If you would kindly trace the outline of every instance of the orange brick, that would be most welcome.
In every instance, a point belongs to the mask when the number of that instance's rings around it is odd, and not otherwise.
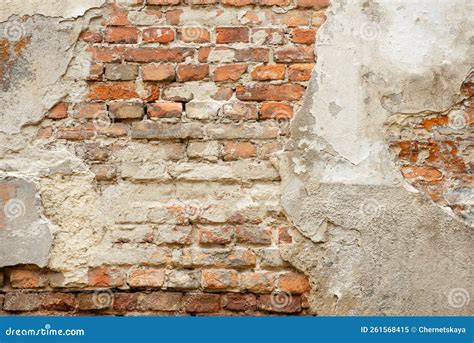
[[[269,272],[247,272],[241,274],[241,280],[240,287],[245,290],[256,293],[264,293],[273,291],[275,288],[276,278],[276,274]]]
[[[143,31],[143,41],[146,43],[159,43],[166,44],[172,42],[174,39],[174,31],[168,28],[150,28]]]
[[[248,158],[256,156],[256,147],[252,143],[248,142],[229,142],[224,145],[224,149],[223,154],[224,160],[236,160],[242,158]]]
[[[262,105],[260,111],[260,119],[276,119],[274,120],[288,119],[292,118],[293,114],[293,106],[283,103],[268,102],[263,104]]]
[[[311,7],[317,9],[325,8],[329,6],[331,1],[332,0],[297,0],[297,5],[298,7],[309,8]]]
[[[232,270],[222,270],[210,269],[208,270],[203,270],[202,275],[202,285],[204,289],[215,290],[219,290],[237,287],[238,282],[237,277],[237,272]]]
[[[188,57],[192,57],[194,54],[194,49],[182,48],[130,48],[125,51],[124,55],[124,59],[127,61],[148,63],[149,62],[182,62]]]
[[[126,43],[130,44],[137,43],[139,30],[133,27],[124,27],[118,26],[116,27],[107,27],[105,34],[105,38],[106,42],[111,43]]]
[[[88,282],[89,286],[96,287],[120,287],[124,285],[125,279],[125,275],[121,270],[104,266],[100,267],[89,269],[88,276]]]
[[[152,287],[154,288],[162,286],[164,282],[165,276],[164,270],[158,269],[146,268],[136,269],[136,270],[132,271],[129,277],[128,283],[130,287]]]
[[[67,117],[68,115],[68,104],[64,102],[59,102],[61,103],[56,104],[49,112],[47,116],[50,119],[63,119]]]
[[[235,81],[239,80],[242,75],[247,71],[247,66],[244,64],[229,64],[231,65],[226,65],[217,67],[214,71],[214,81],[218,82],[229,81]]]
[[[40,277],[40,270],[34,269],[36,270],[30,269],[13,269],[10,274],[10,284],[12,288],[37,288],[42,287],[42,281]]]
[[[194,27],[189,26],[181,28],[178,31],[178,39],[186,43],[203,43],[210,42],[210,34],[208,30],[204,28],[200,27]]]
[[[262,6],[288,6],[291,2],[291,0],[259,0],[259,4]]]
[[[283,80],[285,77],[286,65],[261,65],[255,67],[251,74],[253,80],[267,81],[270,80]]]
[[[134,82],[97,82],[90,85],[89,90],[89,100],[118,100],[123,99],[140,98],[136,91]]]
[[[182,103],[166,102],[160,102],[156,103],[148,104],[147,111],[149,118],[180,118],[182,115]]]
[[[107,115],[106,114],[106,105],[103,103],[86,103],[84,104],[79,104],[77,107],[75,116],[76,118],[85,119],[92,119]]]
[[[441,171],[436,168],[427,166],[402,166],[401,170],[405,178],[419,180],[429,182],[438,181],[442,179],[443,175]]]
[[[256,227],[237,227],[236,234],[238,243],[256,244],[261,245],[270,245],[272,237],[272,230],[268,227],[264,228]]]
[[[216,27],[216,44],[224,44],[241,42],[245,42],[245,43],[249,42],[249,29],[246,27]]]
[[[168,64],[164,65],[147,64],[142,67],[143,76],[143,80],[152,81],[171,82],[175,80],[175,69],[173,65]]]
[[[286,273],[288,274],[281,275],[279,279],[279,289],[284,291],[297,294],[301,294],[306,292],[310,290],[310,286],[308,277],[304,274],[292,273]]]
[[[310,29],[296,28],[298,29],[293,29],[292,34],[292,40],[294,43],[310,45],[314,44],[316,36],[316,30],[314,29]]]
[[[242,7],[244,6],[251,5],[255,4],[255,0],[222,0],[221,3],[226,6]]]
[[[304,93],[305,89],[303,86],[296,84],[288,84],[279,85],[259,84],[244,86],[240,85],[236,87],[236,95],[239,100],[248,101],[293,101],[301,99]]]
[[[308,63],[304,64],[293,64],[289,66],[288,73],[288,77],[290,81],[306,81],[310,80],[312,72],[314,68],[314,64],[312,63]]]
[[[206,64],[182,64],[177,66],[177,72],[178,80],[183,82],[188,81],[195,81],[202,80],[208,76],[209,72],[209,66]]]

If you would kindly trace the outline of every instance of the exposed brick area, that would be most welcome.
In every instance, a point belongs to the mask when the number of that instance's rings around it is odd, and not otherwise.
[[[281,259],[279,246],[291,243],[287,222],[279,203],[280,177],[271,160],[288,138],[288,122],[300,107],[316,58],[314,50],[316,31],[323,22],[327,1],[254,0],[196,0],[184,2],[177,0],[146,0],[115,3],[109,0],[101,19],[82,33],[80,39],[92,62],[87,80],[88,90],[82,101],[65,99],[51,109],[37,137],[69,148],[91,168],[99,188],[127,186],[137,190],[127,195],[131,205],[114,215],[115,224],[104,238],[114,246],[108,261],[90,267],[87,284],[64,288],[57,272],[27,268],[2,270],[5,277],[3,312],[14,313],[129,314],[133,313],[173,315],[190,314],[308,314],[304,299],[310,290],[308,278]],[[140,202],[143,189],[154,189],[162,199],[160,204],[145,203],[139,208],[132,204]],[[128,258],[113,258],[119,252]],[[284,11],[276,10],[278,6],[289,7]],[[188,18],[202,18],[201,23]]]
[[[472,205],[472,192],[474,185],[474,144],[472,139],[474,130],[474,73],[471,73],[466,79],[461,87],[462,100],[444,112],[427,112],[415,115],[405,115],[399,129],[392,128],[391,150],[399,164],[401,172],[407,181],[430,196],[432,200],[443,206],[448,206],[456,213],[469,222],[474,223],[474,209]]]

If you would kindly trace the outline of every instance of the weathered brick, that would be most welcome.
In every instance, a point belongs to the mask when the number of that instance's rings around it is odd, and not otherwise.
[[[216,294],[187,294],[183,299],[183,304],[185,304],[185,308],[187,312],[196,313],[207,313],[218,312],[220,309],[220,296]]]
[[[272,312],[287,313],[294,313],[301,312],[302,306],[301,296],[290,295],[284,292],[280,293],[276,292],[269,295],[260,295],[257,301],[257,305],[259,309]]]
[[[104,73],[104,65],[100,63],[92,63],[89,70],[89,74],[86,79],[89,81],[96,81],[101,80],[102,77]]]
[[[312,71],[313,71],[314,65],[313,63],[308,63],[304,64],[293,64],[289,66],[288,71],[288,77],[290,81],[306,81],[310,80]]]
[[[209,73],[209,66],[206,64],[180,64],[177,68],[178,81],[184,82],[189,81],[197,81],[205,79]]]
[[[5,311],[18,312],[22,312],[35,311],[39,309],[41,304],[41,294],[32,293],[12,292],[6,294],[4,300],[3,308]]]
[[[275,289],[275,285],[277,278],[276,274],[272,272],[245,272],[240,275],[240,289],[248,291],[255,293],[262,293],[271,292]]]
[[[288,6],[291,2],[291,0],[259,0],[259,4],[262,6]]]
[[[139,62],[182,62],[188,57],[192,57],[194,54],[194,50],[187,48],[129,48],[125,50],[124,57],[126,61]]]
[[[242,227],[238,226],[236,231],[237,233],[237,241],[241,243],[267,245],[271,244],[272,231],[270,227],[265,228],[253,227]]]
[[[180,118],[182,115],[182,104],[173,102],[160,102],[156,103],[152,103],[147,105],[147,113],[150,118],[158,118],[156,119],[165,118]]]
[[[147,64],[142,67],[143,79],[147,81],[153,81],[170,82],[175,80],[175,67],[169,64],[161,65]]]
[[[115,166],[103,164],[95,164],[90,167],[91,171],[95,176],[96,180],[101,181],[106,181],[114,179],[116,176],[116,170]]]
[[[191,250],[193,265],[204,266],[208,266],[218,268],[239,268],[254,267],[256,263],[256,256],[250,249],[240,248],[234,248],[232,251],[216,249]]]
[[[228,293],[222,296],[223,308],[227,310],[236,311],[253,311],[257,309],[257,297],[253,294]]]
[[[411,179],[429,182],[439,181],[444,177],[441,171],[434,167],[426,166],[403,166],[401,169],[404,177]]]
[[[172,42],[175,38],[173,29],[167,28],[148,28],[143,31],[143,42],[148,43],[157,43],[166,44]]]
[[[139,293],[117,293],[114,295],[113,308],[115,310],[121,312],[131,311],[135,311],[137,307]]]
[[[93,293],[82,293],[77,296],[77,306],[79,310],[89,311],[90,310],[102,310],[110,308],[113,306],[114,298],[114,293],[110,290],[98,290]]]
[[[223,154],[224,160],[236,160],[242,158],[248,158],[256,156],[256,147],[252,143],[248,142],[229,142],[224,145]]]
[[[234,57],[235,61],[240,62],[248,62],[246,61],[255,62],[268,62],[270,58],[270,49],[266,48],[249,48],[247,49],[236,49],[235,52]]]
[[[278,286],[280,290],[292,293],[296,293],[299,294],[304,293],[310,290],[310,286],[308,277],[306,275],[297,273],[287,273],[279,276]]]
[[[186,104],[186,108],[185,109],[187,118],[198,119],[210,119],[215,118],[218,114],[222,104],[215,102],[207,102],[193,101]]]
[[[275,52],[274,57],[275,61],[280,63],[289,62],[293,63],[298,62],[315,62],[315,56],[313,47],[305,46],[291,46],[289,47],[285,47],[277,48]]]
[[[67,118],[68,114],[68,104],[65,102],[61,102],[52,107],[47,116],[50,119],[56,119],[54,120]]]
[[[260,111],[260,119],[274,119],[276,120],[291,119],[293,115],[293,106],[283,103],[268,102],[261,105]]]
[[[255,4],[256,1],[254,0],[222,0],[221,3],[226,6],[228,6],[241,7]]]
[[[74,294],[66,293],[48,293],[41,295],[41,308],[48,311],[70,311],[75,309],[76,303],[76,299]]]
[[[138,39],[138,35],[139,31],[133,27],[124,27],[119,26],[115,27],[107,27],[105,34],[105,38],[106,42],[111,43],[137,43]]]
[[[140,268],[132,271],[129,277],[128,283],[130,287],[150,287],[154,288],[163,286],[165,278],[165,274],[164,270],[151,268]]]
[[[206,43],[210,41],[210,35],[209,31],[205,28],[201,27],[197,27],[187,26],[178,29],[178,39],[183,42],[188,43]]]
[[[256,28],[252,30],[252,43],[260,45],[281,45],[286,43],[285,33],[283,29],[279,28]]]
[[[126,81],[135,80],[138,75],[138,66],[129,64],[107,64],[105,68],[105,75],[106,79],[114,81],[120,81],[118,80]]]
[[[236,81],[240,79],[243,74],[247,71],[247,66],[244,64],[229,64],[231,65],[226,65],[217,67],[214,71],[214,81],[218,82],[229,81]]]
[[[90,85],[89,90],[89,100],[116,100],[127,99],[140,98],[137,92],[135,87],[135,83],[131,82],[97,82]]]
[[[208,124],[206,127],[206,136],[211,139],[273,139],[279,135],[279,128],[273,123],[264,122],[260,123],[229,124]]]
[[[176,5],[180,4],[181,0],[147,0],[147,4],[150,5]]]
[[[88,273],[88,282],[89,286],[96,287],[120,287],[124,285],[125,281],[125,275],[123,271],[119,269],[105,266],[100,266],[102,267],[98,267],[90,269]]]
[[[109,63],[112,62],[119,62],[124,54],[124,49],[120,47],[90,47],[86,50],[91,54],[92,61],[97,62]]]
[[[254,104],[247,103],[235,101],[234,102],[228,103],[223,106],[223,116],[232,120],[240,121],[243,120],[254,120],[258,118],[257,110],[257,106]]]
[[[272,80],[283,80],[285,77],[286,65],[262,65],[254,68],[251,74],[253,80],[267,81]]]
[[[208,142],[191,142],[188,144],[187,153],[188,157],[192,159],[205,159],[211,161],[216,161],[220,154],[220,148],[218,142],[214,141]]]
[[[167,225],[163,226],[159,226],[155,231],[155,242],[158,244],[180,244],[187,245],[191,244],[192,240],[192,227],[188,226],[174,226]]]
[[[234,229],[232,226],[214,227],[199,226],[198,235],[199,242],[202,244],[226,244],[231,242],[234,235]]]
[[[314,29],[298,28],[292,30],[292,39],[293,43],[311,45],[315,43],[316,34],[316,30]]]
[[[303,86],[296,84],[283,84],[279,85],[267,84],[253,84],[255,85],[244,86],[240,86],[240,85],[236,87],[236,95],[239,100],[248,101],[295,101],[301,99],[303,95],[305,90]]]
[[[150,122],[137,122],[132,124],[131,134],[132,138],[139,139],[178,139],[203,138],[203,131],[201,125],[198,123],[184,123],[170,124]]]
[[[10,273],[10,286],[13,288],[38,288],[44,286],[44,280],[42,280],[41,272],[39,269],[35,269],[15,268]]]
[[[288,228],[280,227],[278,230],[278,240],[279,244],[291,244],[292,242],[292,237],[289,232]]]
[[[281,257],[280,250],[279,248],[265,248],[261,249],[259,249],[256,253],[260,260],[260,266],[264,268],[279,268],[284,267],[288,265],[288,263],[284,261]]]
[[[246,27],[216,27],[216,44],[225,44],[241,42],[245,43],[249,43],[249,29]]]
[[[308,8],[313,7],[311,8],[319,9],[324,8],[329,6],[331,0],[297,0],[297,6],[299,7]]]
[[[176,292],[154,292],[150,294],[143,294],[139,296],[137,308],[140,310],[145,311],[151,310],[156,311],[178,311],[180,308],[182,302],[183,294]]]
[[[170,270],[167,274],[166,287],[176,289],[196,289],[200,287],[201,283],[201,272],[197,270]]]
[[[76,109],[75,112],[76,112],[75,117],[81,119],[91,119],[98,118],[103,116],[107,114],[106,105],[103,103],[85,103],[83,104],[79,104]]]
[[[232,270],[209,269],[203,270],[202,275],[202,286],[204,289],[215,290],[219,290],[237,287],[238,281],[238,275],[236,271]]]
[[[109,104],[109,110],[112,115],[114,119],[141,119],[144,114],[144,108],[142,103],[117,102],[113,102]]]

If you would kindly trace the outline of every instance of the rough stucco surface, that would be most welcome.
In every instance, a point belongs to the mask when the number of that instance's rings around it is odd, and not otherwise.
[[[455,217],[451,210],[437,206],[406,183],[390,157],[384,125],[395,113],[415,113],[427,110],[442,111],[452,106],[459,99],[459,89],[474,63],[472,17],[466,9],[473,4],[468,1],[445,2],[401,1],[350,1],[333,3],[326,23],[318,34],[318,62],[312,80],[312,89],[306,94],[305,105],[291,123],[292,139],[281,159],[281,173],[283,177],[283,206],[300,233],[299,243],[287,251],[285,257],[308,274],[317,286],[313,293],[312,302],[320,314],[384,314],[389,315],[472,314],[472,304],[460,311],[452,309],[445,299],[452,288],[463,288],[472,292],[472,263],[473,253],[472,227]],[[434,21],[444,24],[433,26]]]
[[[286,218],[277,217],[277,225],[292,225],[293,243],[280,248],[279,267],[292,268],[310,277],[311,289],[307,306],[313,315],[465,315],[474,313],[472,301],[459,308],[451,306],[448,301],[452,289],[462,289],[473,295],[472,250],[472,222],[456,215],[451,208],[433,203],[426,194],[409,184],[399,171],[398,161],[389,152],[390,123],[401,114],[415,114],[426,111],[444,111],[460,101],[460,86],[474,66],[474,25],[470,0],[438,1],[434,7],[431,1],[335,1],[326,12],[327,20],[319,29],[316,46],[317,62],[301,108],[291,122],[291,139],[285,141],[284,150],[271,158],[278,171],[267,160],[261,165],[230,162],[232,170],[212,168],[213,148],[205,151],[206,162],[196,166],[191,163],[163,162],[163,156],[173,154],[173,144],[119,140],[110,153],[120,169],[122,180],[100,183],[86,157],[86,145],[67,144],[59,140],[38,141],[38,129],[46,128],[45,116],[54,105],[63,100],[78,103],[88,96],[88,78],[92,63],[87,44],[78,39],[81,33],[101,26],[97,18],[104,14],[105,0],[75,1],[31,1],[27,7],[15,0],[0,3],[0,32],[14,32],[7,54],[3,54],[0,102],[0,176],[9,199],[10,182],[23,192],[28,215],[17,222],[5,220],[0,257],[0,268],[24,265],[44,267],[51,280],[49,286],[69,290],[90,286],[90,271],[109,265],[123,267],[153,265],[166,254],[152,245],[140,246],[133,239],[149,235],[150,225],[142,225],[148,219],[174,228],[177,220],[169,213],[198,204],[208,205],[198,219],[205,223],[222,223],[238,211],[242,216],[264,218],[264,224],[274,225],[266,215],[284,210]],[[171,257],[188,273],[171,278],[171,270],[166,271],[167,288],[182,290],[177,284],[194,283],[194,275],[189,260],[195,251],[174,249]],[[191,82],[176,88],[170,96],[180,96],[193,90],[196,101],[204,101],[219,88],[212,82]],[[138,25],[164,25],[162,20],[139,11],[143,6],[133,6],[128,18]],[[184,12],[181,18],[183,25],[195,25],[201,10]],[[243,25],[243,14],[229,9],[222,20]],[[217,126],[209,135],[226,137]],[[114,277],[100,274],[109,287]],[[98,137],[99,144],[107,144],[107,138]],[[472,132],[466,131],[467,138],[472,140]],[[473,204],[468,193],[467,204]],[[19,253],[20,246],[28,252]]]

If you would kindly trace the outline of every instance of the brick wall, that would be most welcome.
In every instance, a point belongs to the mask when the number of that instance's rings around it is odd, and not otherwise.
[[[299,108],[316,59],[314,48],[316,31],[323,22],[327,0],[193,0],[183,3],[179,0],[110,1],[101,13],[81,35],[77,49],[90,55],[91,64],[85,96],[72,95],[54,106],[40,125],[37,138],[43,144],[66,147],[77,155],[94,174],[98,190],[103,194],[110,194],[111,203],[118,197],[128,205],[108,214],[114,221],[102,238],[111,247],[90,265],[87,283],[73,285],[65,284],[61,271],[22,266],[3,269],[1,275],[3,313],[17,313],[184,314],[308,314],[307,295],[310,290],[309,280],[280,257],[280,246],[291,243],[290,226],[279,204],[279,175],[272,162],[272,157],[288,139],[289,120]],[[46,215],[55,223],[54,211],[46,211]]]

